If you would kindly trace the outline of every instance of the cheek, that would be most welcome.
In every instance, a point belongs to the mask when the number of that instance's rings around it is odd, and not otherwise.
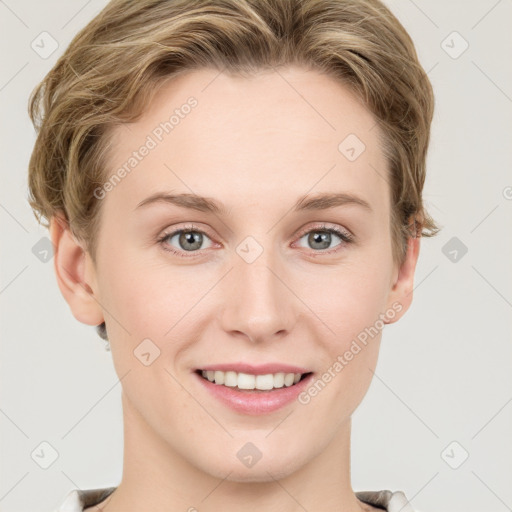
[[[182,319],[200,299],[207,290],[207,284],[203,278],[203,274],[193,270],[194,266],[174,266],[161,259],[157,262],[153,261],[145,261],[140,255],[131,258],[117,259],[111,270],[105,283],[105,307],[128,331],[144,337],[162,339],[174,325]]]
[[[324,281],[323,286],[317,289],[324,289],[324,293],[320,296],[316,293],[316,299],[312,299],[313,295],[307,296],[312,308],[330,329],[334,348],[341,350],[363,331],[372,326],[379,320],[379,316],[384,310],[389,289],[387,285],[388,281],[388,271],[380,266],[365,263],[362,261],[356,265],[342,265]]]
[[[318,301],[312,308],[329,328],[328,335],[321,338],[322,352],[321,370],[317,378],[320,382],[314,383],[306,393],[311,396],[319,410],[323,408],[331,414],[336,424],[355,410],[367,392],[377,363],[382,332],[384,325],[380,315],[385,312],[386,285],[385,272],[375,267],[363,266],[345,268],[329,280],[329,293],[324,295],[322,301]],[[310,399],[305,395],[305,401]]]

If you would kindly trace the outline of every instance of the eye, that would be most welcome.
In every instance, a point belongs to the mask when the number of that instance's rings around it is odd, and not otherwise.
[[[315,249],[315,252],[324,252],[329,253],[336,252],[342,249],[328,250],[333,241],[332,234],[343,241],[336,246],[343,246],[353,242],[353,235],[347,231],[342,230],[334,227],[328,227],[325,225],[320,225],[302,234],[300,239],[306,238],[306,247]]]
[[[180,229],[164,233],[157,240],[164,250],[172,253],[180,257],[195,257],[200,250],[208,248],[212,246],[210,237],[202,230],[193,225],[189,225]],[[299,239],[306,238],[306,244],[317,253],[324,253],[329,254],[337,252],[347,245],[354,241],[354,236],[349,232],[336,227],[332,227],[322,224],[302,233]],[[342,240],[335,247],[341,246],[341,248],[329,249],[333,240],[332,235]],[[211,242],[206,247],[203,245],[205,241]]]
[[[158,239],[158,243],[162,246],[163,249],[179,256],[186,257],[193,256],[196,254],[182,254],[185,253],[195,253],[202,249],[210,247],[211,245],[204,247],[203,244],[205,240],[210,240],[207,234],[203,231],[192,225],[181,229],[165,233]],[[173,238],[176,245],[178,250],[173,249],[169,244],[173,242]]]

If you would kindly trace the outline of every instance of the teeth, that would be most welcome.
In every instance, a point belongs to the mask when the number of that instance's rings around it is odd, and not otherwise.
[[[298,382],[301,378],[302,374],[298,373],[282,373],[259,375],[255,375],[230,371],[225,372],[217,370],[202,370],[202,376],[210,381],[220,385],[224,385],[230,387],[238,387],[239,389],[250,390],[255,389],[264,391],[276,388],[288,387]]]

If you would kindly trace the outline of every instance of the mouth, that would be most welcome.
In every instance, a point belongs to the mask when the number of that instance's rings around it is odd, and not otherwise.
[[[234,371],[206,370],[198,369],[194,372],[205,380],[216,385],[232,389],[239,392],[266,393],[282,388],[291,388],[310,376],[314,372],[298,373],[288,373],[282,372],[262,374],[254,374]]]
[[[217,364],[193,371],[194,376],[202,389],[219,403],[240,414],[253,416],[273,413],[296,402],[297,398],[312,381],[314,373],[309,371],[305,368],[278,363],[272,363],[256,366],[244,363],[234,364]]]

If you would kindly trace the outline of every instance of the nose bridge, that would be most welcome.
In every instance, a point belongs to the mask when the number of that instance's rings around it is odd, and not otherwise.
[[[225,303],[222,317],[223,327],[226,331],[238,331],[245,334],[251,341],[262,341],[282,331],[290,329],[292,317],[291,293],[281,280],[285,281],[285,276],[281,275],[284,267],[278,262],[278,257],[269,245],[264,246],[251,237],[249,237],[239,244],[233,257],[233,269],[226,285],[229,289],[226,295],[228,298]]]

